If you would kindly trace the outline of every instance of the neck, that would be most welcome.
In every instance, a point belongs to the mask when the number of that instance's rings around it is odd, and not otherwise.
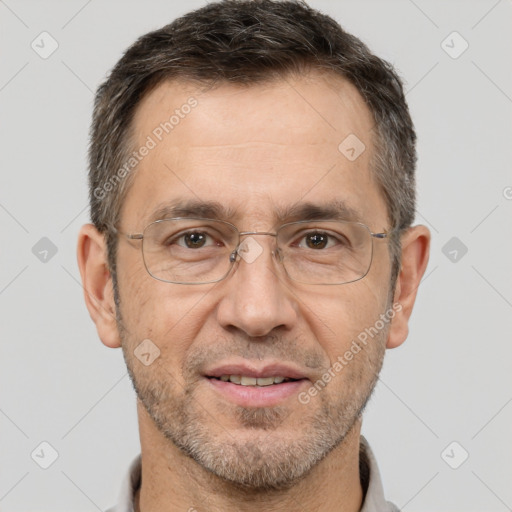
[[[274,512],[300,509],[312,512],[357,512],[361,508],[363,497],[359,474],[359,442],[361,422],[357,422],[341,444],[316,465],[312,471],[290,489],[275,491],[256,491],[241,489],[209,472],[185,454],[161,434],[147,414],[143,406],[139,403],[138,410],[141,445],[142,467],[142,482],[135,499],[135,512],[170,512],[177,511],[200,512],[204,511],[213,512],[231,510],[243,512],[260,512],[262,508]]]

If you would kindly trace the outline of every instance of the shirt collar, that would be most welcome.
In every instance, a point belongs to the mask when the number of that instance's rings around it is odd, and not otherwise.
[[[364,436],[360,436],[360,477],[365,497],[363,501],[363,505],[360,512],[399,512],[399,508],[385,500],[383,487],[380,474],[375,457],[367,441]]]

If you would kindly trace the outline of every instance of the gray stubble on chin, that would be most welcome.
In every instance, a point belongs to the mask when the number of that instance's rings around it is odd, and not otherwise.
[[[195,394],[202,381],[197,378],[199,370],[211,354],[201,351],[186,360],[181,368],[185,390],[160,363],[144,368],[137,366],[139,362],[130,353],[130,341],[127,334],[123,342],[123,350],[130,375],[137,394],[149,415],[165,438],[179,448],[202,467],[224,480],[247,489],[260,490],[285,489],[293,486],[313,469],[315,465],[340,444],[358,419],[372,392],[382,360],[382,352],[375,347],[373,353],[364,355],[364,363],[352,373],[350,379],[345,376],[345,386],[354,387],[354,392],[345,392],[344,402],[324,390],[318,396],[316,411],[309,405],[303,410],[286,407],[261,408],[255,409],[238,407],[220,401],[209,405],[201,404]],[[240,429],[254,431],[254,440],[241,441],[235,432],[228,431],[217,418],[232,414]],[[318,367],[321,361],[320,356],[311,353],[296,355],[296,360],[303,360]],[[289,414],[294,414],[293,420],[297,425],[286,425]],[[283,435],[284,429],[297,435],[293,438]],[[375,339],[374,344],[382,341]]]

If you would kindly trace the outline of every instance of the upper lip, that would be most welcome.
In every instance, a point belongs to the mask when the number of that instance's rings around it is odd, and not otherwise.
[[[237,375],[257,378],[274,377],[278,376],[293,379],[302,379],[307,378],[303,372],[291,365],[280,363],[270,363],[262,365],[251,364],[247,363],[226,363],[213,367],[204,372],[206,377],[215,377],[219,378],[223,375]]]

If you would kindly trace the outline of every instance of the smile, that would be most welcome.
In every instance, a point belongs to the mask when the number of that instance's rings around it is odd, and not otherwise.
[[[259,377],[259,378],[243,375],[221,375],[218,379],[224,382],[230,382],[234,384],[245,386],[257,386],[264,387],[285,382],[293,381],[298,380],[280,376]]]

